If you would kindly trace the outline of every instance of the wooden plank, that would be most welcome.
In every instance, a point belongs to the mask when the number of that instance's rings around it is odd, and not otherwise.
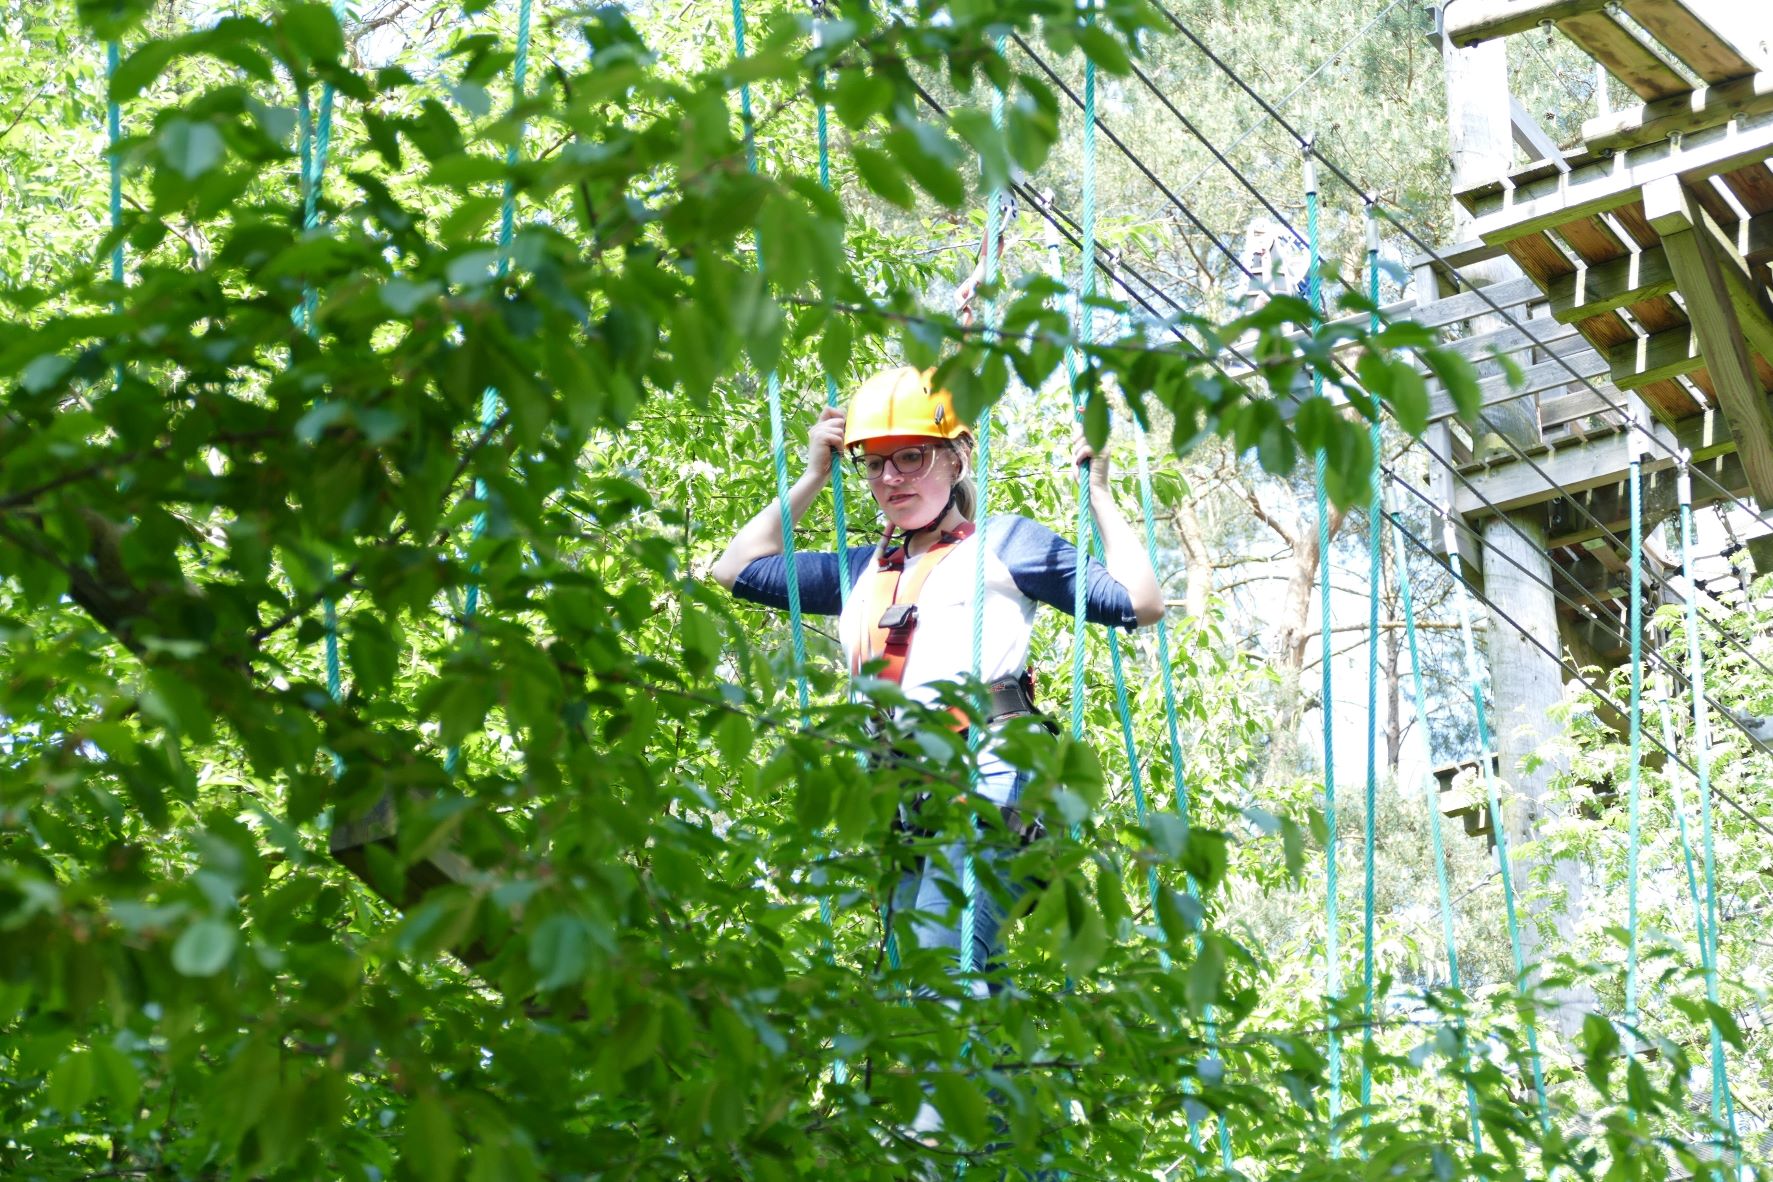
[[[1607,10],[1573,16],[1556,22],[1562,31],[1643,100],[1656,101],[1693,91],[1693,85],[1666,57],[1658,47],[1618,20]]]
[[[1411,311],[1407,309],[1400,314],[1428,327],[1439,328],[1487,314],[1493,314],[1496,308],[1510,311],[1542,297],[1541,288],[1532,278],[1519,278],[1488,286],[1481,289],[1462,292]]]
[[[1621,226],[1638,248],[1648,248],[1658,244],[1659,240],[1644,214],[1641,200],[1634,200],[1621,205],[1612,211],[1608,216]]]
[[[1605,221],[1597,217],[1576,220],[1557,227],[1555,232],[1571,250],[1578,263],[1595,264],[1611,261],[1631,253],[1631,247],[1627,246]]]
[[[1574,273],[1578,266],[1545,234],[1535,234],[1514,239],[1506,244],[1507,252],[1523,272],[1545,287],[1558,278]]]
[[[1465,48],[1489,40],[1535,29],[1547,21],[1556,21],[1604,9],[1608,0],[1454,0],[1443,9],[1443,33],[1456,47]]]
[[[1565,345],[1581,337],[1575,325],[1557,322],[1546,316],[1520,317],[1522,327],[1508,326],[1489,332],[1449,342],[1446,347],[1475,362],[1481,362],[1498,355],[1511,355],[1530,348],[1548,348]]]
[[[1644,332],[1652,334],[1685,325],[1688,319],[1672,298],[1664,296],[1631,304],[1626,310]]]
[[[1664,141],[1677,132],[1683,135],[1721,126],[1737,116],[1750,116],[1773,110],[1773,72],[1761,72],[1584,122],[1582,135],[1587,146],[1596,153],[1627,150]]]
[[[1552,502],[1564,494],[1617,484],[1625,479],[1628,471],[1627,444],[1622,436],[1610,436],[1572,445],[1536,458],[1536,464],[1551,478],[1552,485],[1529,465],[1519,461],[1498,464],[1473,477],[1471,486],[1462,486],[1456,495],[1456,510],[1469,518],[1491,512],[1482,504],[1485,498],[1504,512]],[[1647,428],[1663,446],[1653,446],[1641,465],[1647,474],[1672,467],[1672,456],[1684,448],[1691,451],[1696,459],[1710,459],[1735,451],[1736,444],[1722,415],[1714,409],[1672,424],[1653,422]],[[1621,394],[1621,404],[1629,397]]]
[[[1659,246],[1600,264],[1580,268],[1548,285],[1546,292],[1553,317],[1561,322],[1576,322],[1600,313],[1673,292],[1676,288],[1675,276]]]
[[[1543,180],[1509,184],[1494,194],[1478,188],[1462,193],[1478,216],[1469,231],[1491,243],[1503,243],[1588,216],[1611,211],[1638,199],[1642,186],[1666,175],[1692,180],[1763,161],[1773,154],[1773,107],[1764,112],[1740,119],[1726,127],[1713,127],[1688,135],[1678,149],[1663,141],[1616,154],[1609,160],[1595,162]]]
[[[1748,265],[1735,253],[1687,188],[1675,178],[1666,178],[1645,189],[1645,208],[1677,275],[1722,408],[1732,430],[1755,496],[1762,505],[1773,505],[1773,417],[1748,351],[1748,337],[1763,356],[1773,356],[1773,318],[1766,305],[1764,288],[1752,278]]]
[[[1603,379],[1609,371],[1608,361],[1593,350],[1584,349],[1565,358],[1546,361],[1524,369],[1519,386],[1510,383],[1506,375],[1480,381],[1481,406],[1485,408],[1504,404],[1589,380]],[[1429,417],[1431,421],[1455,417],[1457,412],[1449,396],[1436,385],[1431,390]],[[1601,391],[1621,403],[1625,395],[1609,390],[1603,385]]]
[[[1621,412],[1615,408],[1626,404],[1627,400],[1623,395],[1598,393],[1584,386],[1573,394],[1542,400],[1540,418],[1542,430],[1548,431],[1553,428],[1598,416],[1608,420],[1604,427],[1594,429],[1615,429],[1623,423]],[[1605,383],[1600,383],[1602,391],[1609,389]]]
[[[1680,0],[1624,0],[1624,9],[1628,14],[1707,83],[1721,83],[1755,73],[1755,64],[1733,45],[1726,33],[1708,22]]]
[[[1622,482],[1598,487],[1579,494],[1571,501],[1552,499],[1548,506],[1548,547],[1576,545],[1602,537],[1602,532],[1590,519],[1590,515],[1618,537],[1629,528],[1629,500],[1627,486]],[[1725,499],[1716,486],[1721,486],[1733,497],[1747,496],[1748,490],[1740,459],[1733,451],[1696,462],[1692,493],[1696,508]],[[1656,520],[1675,512],[1678,506],[1677,472],[1670,466],[1647,474],[1643,479],[1643,497],[1645,520]],[[1702,472],[1709,480],[1699,478]]]
[[[1665,380],[1700,369],[1705,363],[1697,335],[1689,326],[1642,337],[1611,350],[1609,356],[1609,377],[1620,389],[1636,389],[1648,384]]]
[[[1554,318],[1566,322],[1581,320],[1604,311],[1617,309],[1666,295],[1677,289],[1675,276],[1660,245],[1602,263],[1579,268],[1571,274],[1552,281],[1545,290]],[[1773,253],[1773,214],[1763,214],[1736,225],[1733,244],[1738,253],[1755,259]]]
[[[1751,216],[1773,211],[1773,172],[1764,164],[1756,164],[1722,174],[1720,178]]]
[[[1707,404],[1696,401],[1679,381],[1668,380],[1649,384],[1639,388],[1635,393],[1661,421],[1672,423],[1701,412]],[[1695,379],[1705,371],[1701,370],[1689,376]]]

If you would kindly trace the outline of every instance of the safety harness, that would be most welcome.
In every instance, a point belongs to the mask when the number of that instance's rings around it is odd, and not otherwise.
[[[856,650],[851,672],[859,674],[870,661],[885,661],[877,677],[901,685],[918,621],[917,600],[930,575],[953,550],[976,531],[972,522],[962,522],[955,530],[945,531],[906,577],[908,558],[906,544],[884,546],[863,586],[863,620],[876,613],[875,622],[869,627],[866,647]],[[1026,670],[1017,678],[996,680],[988,688],[987,720],[994,722],[1007,717],[1035,714],[1032,677]],[[960,730],[968,725],[963,713],[954,711]]]

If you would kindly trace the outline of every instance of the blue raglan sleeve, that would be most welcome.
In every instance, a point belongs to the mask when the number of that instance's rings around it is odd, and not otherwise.
[[[1074,544],[1043,525],[1015,514],[991,519],[989,534],[993,550],[1006,565],[1018,589],[1029,598],[1071,614],[1075,605],[1076,549]],[[1131,630],[1138,624],[1128,591],[1092,556],[1085,567],[1085,618],[1092,623]]]
[[[803,613],[819,615],[839,615],[842,607],[841,573],[847,565],[852,587],[868,566],[874,552],[874,546],[849,547],[841,559],[834,553],[796,552],[795,561]],[[733,587],[733,594],[739,599],[782,610],[788,609],[787,563],[783,555],[773,555],[754,560],[743,569]]]

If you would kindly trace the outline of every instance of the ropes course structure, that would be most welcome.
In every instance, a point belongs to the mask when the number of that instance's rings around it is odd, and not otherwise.
[[[1518,894],[1520,871],[1489,710],[1496,689],[1477,648],[1474,603],[1488,607],[1491,629],[1511,629],[1596,700],[1620,711],[1627,730],[1626,941],[1622,1027],[1636,1044],[1643,1019],[1639,880],[1643,869],[1644,760],[1650,747],[1663,754],[1707,1002],[1711,1124],[1722,1146],[1739,1144],[1723,1034],[1719,958],[1720,912],[1714,798],[1767,827],[1713,779],[1711,727],[1721,717],[1765,757],[1768,747],[1707,691],[1707,643],[1768,672],[1750,643],[1699,611],[1693,486],[1696,477],[1712,501],[1766,525],[1762,512],[1642,419],[1642,404],[1618,402],[1590,375],[1535,335],[1531,320],[1472,281],[1289,121],[1161,2],[1159,14],[1296,142],[1301,156],[1304,232],[1230,158],[1254,127],[1222,151],[1137,65],[1131,71],[1183,127],[1307,252],[1304,299],[1313,333],[1328,330],[1319,167],[1362,201],[1366,234],[1365,322],[1374,337],[1388,324],[1381,302],[1382,234],[1386,225],[1465,285],[1476,306],[1543,351],[1625,426],[1626,533],[1554,478],[1537,455],[1478,408],[1468,418],[1489,430],[1515,462],[1544,480],[1605,543],[1626,550],[1627,603],[1621,628],[1628,647],[1629,688],[1624,703],[1485,595],[1468,558],[1468,539],[1588,619],[1613,616],[1607,599],[1579,583],[1582,600],[1523,564],[1444,498],[1421,489],[1385,454],[1387,409],[1369,393],[1370,482],[1365,490],[1366,660],[1359,999],[1345,995],[1333,644],[1335,535],[1326,450],[1313,454],[1324,852],[1322,1030],[1328,1102],[1322,1130],[1329,1158],[1341,1157],[1354,1117],[1345,1110],[1345,1055],[1358,1055],[1358,1126],[1367,1131],[1386,1101],[1375,1095],[1376,1030],[1384,1026],[1378,957],[1379,663],[1386,534],[1391,534],[1415,717],[1431,755],[1430,704],[1407,546],[1432,563],[1452,589],[1481,780],[1490,823],[1536,1119],[1549,1138],[1556,1110],[1540,1048],[1540,1023]],[[1014,44],[1082,115],[1078,216],[1060,212],[1053,197],[984,166],[983,339],[1002,334],[1005,242],[1014,197],[1046,222],[1047,274],[1062,291],[1064,380],[1073,418],[1082,421],[1107,391],[1093,357],[1103,287],[1115,286],[1150,319],[1118,324],[1123,342],[1161,330],[1186,349],[1194,314],[1178,298],[1099,243],[1098,134],[1120,152],[1234,268],[1253,283],[1261,279],[1103,120],[1094,60],[1084,63],[1081,94],[1019,34],[997,39],[1000,57]],[[809,732],[816,714],[788,469],[788,385],[773,367],[763,377],[786,585],[796,721]],[[1076,466],[1069,739],[1088,741],[1087,563],[1104,549],[1092,510],[1091,461]],[[313,109],[305,86],[298,91],[300,194],[304,230],[319,228],[336,98],[327,83]],[[1175,814],[1185,838],[1194,821],[1170,629],[1158,619],[1153,646]],[[1658,455],[1678,473],[1679,576],[1650,570],[1645,550],[1645,465]],[[970,674],[982,680],[993,429],[989,407],[976,422],[977,529],[972,582]],[[1137,743],[1127,652],[1111,630],[1106,647],[1134,817],[1141,829],[1149,825],[1148,768]],[[1429,777],[1423,779],[1447,985],[1456,994],[1464,988],[1442,818]],[[1444,489],[1462,489],[1517,540],[1544,549],[1451,453],[1419,442]],[[974,953],[981,885],[970,847],[960,868],[959,981],[981,988],[988,969]],[[1135,412],[1133,427],[1144,549],[1155,569],[1160,545],[1145,415]],[[1653,591],[1682,600],[1684,662],[1647,643],[1644,598]],[[111,282],[124,286],[119,107],[109,103]],[[321,601],[324,675],[328,697],[342,701],[344,681],[336,604],[330,592]],[[525,102],[531,43],[531,0],[520,0],[511,84],[514,111]],[[850,517],[840,479],[831,488],[842,603],[854,593],[847,557]],[[499,211],[497,275],[508,274],[516,231],[516,184],[507,179]],[[736,86],[747,171],[760,174],[752,90],[744,80]],[[1250,380],[1262,367],[1231,341],[1209,363],[1228,381]],[[818,184],[834,192],[828,112],[821,97],[815,111]],[[967,731],[969,807],[982,800],[979,756],[987,728]],[[1467,1074],[1465,1127],[1473,1154],[1486,1148],[1477,1090]],[[731,0],[734,60],[748,59],[746,11],[742,0]],[[309,287],[302,295],[297,327],[317,337],[320,294]],[[1234,1130],[1221,1112],[1215,1129],[1221,1166],[1234,1171]],[[502,411],[498,389],[484,390],[478,429],[493,432]],[[1480,1058],[1464,1014],[1449,1023],[1467,1064]],[[1698,811],[1699,851],[1690,840],[1683,773],[1690,778]],[[845,373],[822,371],[823,405],[836,408]],[[1645,671],[1652,672],[1659,730],[1644,728]],[[1324,370],[1313,367],[1308,397],[1321,405],[1332,396]],[[1145,892],[1154,915],[1163,903],[1158,869],[1146,867]],[[1216,1059],[1221,1049],[1213,1007],[1205,1008],[1204,1043]],[[882,920],[885,957],[896,972],[901,956],[887,915]],[[462,620],[470,626],[481,609],[481,586],[469,583]],[[997,88],[989,99],[992,124],[1004,126],[1006,94]],[[839,922],[828,895],[817,903],[827,933]],[[521,127],[504,160],[508,173],[522,160]],[[1424,541],[1413,519],[1437,521],[1441,537]],[[1361,1045],[1355,1050],[1343,1015],[1358,1012]],[[847,1062],[833,1055],[832,1084],[850,1081]],[[764,227],[753,228],[757,270],[764,268]],[[810,24],[813,46],[822,45],[823,5]],[[1419,501],[1413,516],[1395,504],[1398,489]],[[1349,389],[1363,388],[1359,375],[1336,357]],[[470,547],[488,527],[484,509],[473,520]],[[451,745],[444,766],[456,775],[463,752]],[[106,45],[108,74],[119,68],[118,45]],[[1189,1113],[1189,1132],[1198,1150],[1202,1118]],[[1359,39],[1397,5],[1395,0],[1356,35]],[[1169,970],[1171,955],[1160,943],[1155,960]],[[1683,754],[1679,731],[1690,726],[1690,754]],[[1066,249],[1075,251],[1075,279],[1067,276]],[[932,111],[948,113],[932,95],[920,92]],[[1084,823],[1073,821],[1069,837],[1082,840]]]
[[[1642,558],[1641,541],[1643,513],[1641,503],[1634,500],[1630,521],[1630,531],[1634,541],[1629,548],[1631,556],[1629,560],[1634,585],[1630,617],[1624,629],[1630,636],[1632,647],[1633,690],[1623,712],[1633,720],[1631,728],[1634,751],[1632,758],[1632,801],[1637,799],[1638,750],[1643,738],[1641,727],[1635,721],[1641,717],[1641,674],[1645,658],[1642,646],[1641,582],[1646,572]],[[1022,41],[1018,40],[1018,45],[1077,107],[1086,110],[1086,118],[1101,129],[1111,142],[1125,153],[1138,170],[1152,180],[1155,186],[1176,204],[1181,212],[1205,237],[1222,251],[1233,266],[1252,278],[1234,253],[1180,202],[1174,202],[1173,194],[1157,180],[1152,170],[1129,151],[1118,137],[1114,135],[1072,90],[1064,84],[1063,79]],[[1136,274],[1123,262],[1117,261],[1113,269],[1104,265],[1104,273],[1122,288],[1125,295],[1181,340],[1183,336],[1150,301],[1154,298],[1168,305],[1172,312],[1185,315],[1188,311],[1170,297],[1164,287]],[[1376,470],[1388,480],[1400,483],[1415,496],[1420,497],[1436,516],[1442,517],[1446,528],[1445,551],[1436,551],[1433,547],[1421,546],[1423,552],[1441,562],[1443,553],[1458,554],[1458,535],[1460,531],[1478,536],[1467,524],[1454,518],[1448,509],[1429,500],[1409,482],[1401,480],[1395,472],[1379,458],[1375,447]],[[1610,695],[1557,652],[1549,649],[1524,630],[1499,606],[1486,599],[1485,603],[1491,609],[1493,616],[1531,641],[1575,684],[1579,685],[1605,703],[1614,704]],[[1439,816],[1430,805],[1434,818],[1435,856],[1443,882],[1441,896],[1447,941],[1450,975],[1457,980],[1457,955],[1451,939],[1451,910],[1444,884],[1444,856],[1439,838]],[[1518,533],[1511,520],[1487,500],[1483,493],[1449,457],[1427,448],[1430,458],[1446,470],[1452,480],[1467,488],[1495,514],[1496,519],[1506,523]],[[1516,950],[1516,960],[1524,979],[1525,965],[1519,949],[1519,920],[1515,915],[1512,897],[1514,872],[1510,865],[1505,845],[1500,845],[1498,851],[1503,870],[1503,880],[1509,897],[1511,944]],[[1076,247],[1082,238],[1080,225],[1057,211],[1048,201],[1034,200],[1030,205],[1051,222],[1055,234],[1064,234]],[[1737,718],[1707,696],[1702,683],[1694,682],[1696,708],[1703,713],[1707,704],[1736,726],[1757,749],[1766,751],[1759,739],[1748,733]],[[1724,1094],[1724,1106],[1728,1108],[1727,1081],[1721,1065],[1722,1059],[1721,1040],[1714,1022],[1712,1031],[1713,1053],[1714,1103],[1719,1092]],[[1549,1125],[1549,1109],[1546,1101],[1543,1073],[1536,1046],[1532,1051],[1534,1090],[1538,1098],[1542,1125]],[[1508,447],[1513,456],[1555,487],[1554,483],[1536,460],[1505,433],[1497,432],[1498,436]],[[1618,543],[1617,535],[1580,500],[1565,494],[1568,501],[1608,541]],[[1507,309],[1499,306],[1481,288],[1474,285],[1470,288],[1490,310],[1502,314],[1516,330],[1526,333],[1529,340],[1537,339]],[[1722,629],[1715,629],[1722,641],[1751,663],[1765,669],[1759,657],[1739,638]],[[1672,763],[1694,774],[1695,769],[1679,751],[1670,737],[1651,740]],[[1630,810],[1633,818],[1628,835],[1628,857],[1633,865],[1629,875],[1635,883],[1637,872],[1636,863],[1640,837],[1636,820],[1637,810],[1634,802]],[[1383,209],[1368,196],[1369,219],[1375,223],[1369,238],[1377,244],[1377,216],[1384,216],[1388,222],[1397,223],[1397,216]],[[1734,494],[1705,474],[1715,491],[1722,494],[1726,501],[1754,517],[1759,516]],[[1522,568],[1522,573],[1537,582],[1563,602],[1570,602],[1568,595],[1553,583]],[[1468,575],[1457,571],[1457,558],[1451,558],[1455,564],[1454,579],[1462,593],[1478,595]],[[1477,1118],[1475,1093],[1468,1096],[1472,1111],[1471,1135],[1474,1146],[1481,1146],[1482,1140]],[[1630,948],[1628,955],[1630,974],[1636,975],[1636,940],[1635,907],[1631,923]],[[1622,409],[1582,375],[1573,371],[1571,375],[1582,381],[1603,403],[1616,410]],[[1709,953],[1703,950],[1713,947],[1716,934],[1708,925],[1701,925],[1702,958],[1709,960]],[[1501,817],[1501,802],[1495,798],[1494,776],[1486,776],[1491,797],[1491,815]],[[1685,601],[1696,625],[1701,618],[1698,612],[1696,592],[1678,597]],[[1414,544],[1420,540],[1405,531],[1402,522],[1387,511],[1384,516],[1391,517],[1402,541],[1407,538]],[[1690,466],[1683,455],[1680,460],[1683,489],[1690,486]],[[1661,590],[1674,590],[1668,578],[1652,573],[1652,579]],[[1634,440],[1643,439],[1638,455],[1650,449],[1646,432],[1633,432]],[[1239,173],[1238,178],[1268,207],[1271,203]],[[1482,678],[1473,681],[1477,696],[1474,700],[1475,707],[1481,711]],[[1518,566],[1518,561],[1505,550],[1494,549],[1506,562]],[[1659,665],[1667,667],[1667,660],[1658,652],[1651,652],[1648,657]],[[1752,822],[1759,823],[1738,801],[1731,803]],[[1403,226],[1407,235],[1417,246],[1428,249],[1426,244]],[[1569,362],[1554,350],[1552,354],[1562,368],[1570,369]],[[1538,1034],[1529,1020],[1528,1034],[1530,1042],[1536,1044]],[[1585,597],[1598,606],[1601,602],[1586,588],[1582,588]],[[1477,421],[1487,426],[1495,426],[1481,411]],[[1365,957],[1371,954],[1371,934],[1366,937]],[[1257,367],[1244,359],[1246,373],[1253,373]],[[1426,717],[1426,707],[1419,702],[1418,717]],[[1491,745],[1488,738],[1480,740],[1480,747],[1487,750]],[[1304,137],[1297,137],[1308,152],[1310,142]],[[1339,178],[1347,182],[1347,175],[1339,169],[1334,169]],[[926,95],[926,100],[936,111],[942,109]],[[1707,887],[1708,896],[1715,895],[1715,883]],[[1208,144],[1215,157],[1223,161],[1223,156]],[[1715,868],[1707,872],[1708,884],[1712,881]],[[1475,650],[1473,648],[1471,666],[1476,669]],[[1331,1027],[1332,1049],[1335,1045],[1335,1030]],[[1377,308],[1377,296],[1373,295],[1370,302]],[[1440,259],[1439,255],[1430,250],[1430,257]],[[1370,875],[1372,862],[1369,854],[1368,871]],[[1704,804],[1709,808],[1709,790]],[[1363,1078],[1363,1096],[1366,1092],[1366,1082]],[[1493,549],[1480,538],[1486,549]],[[1296,236],[1299,232],[1287,226]],[[1372,255],[1376,260],[1376,244]],[[1370,824],[1372,814],[1370,808],[1368,815]],[[1278,114],[1270,109],[1271,117]],[[1414,626],[1411,622],[1412,643]],[[1690,579],[1685,585],[1692,587]]]

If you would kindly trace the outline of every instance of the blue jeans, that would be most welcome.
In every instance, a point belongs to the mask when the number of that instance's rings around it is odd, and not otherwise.
[[[1003,949],[1002,934],[1006,914],[1027,887],[1010,877],[1010,864],[1020,851],[1020,842],[997,827],[981,827],[972,842],[955,840],[930,849],[913,870],[904,874],[891,900],[891,917],[909,914],[911,931],[916,947],[947,951],[955,972],[960,970],[962,907],[956,900],[962,896],[960,877],[970,844],[977,879],[971,965],[974,973],[982,974],[996,968]],[[979,795],[1007,804],[1015,804],[1030,776],[1005,763],[994,760],[995,765],[982,772]],[[981,981],[973,985],[978,996],[997,990]],[[997,883],[1000,890],[987,889],[987,883]]]

